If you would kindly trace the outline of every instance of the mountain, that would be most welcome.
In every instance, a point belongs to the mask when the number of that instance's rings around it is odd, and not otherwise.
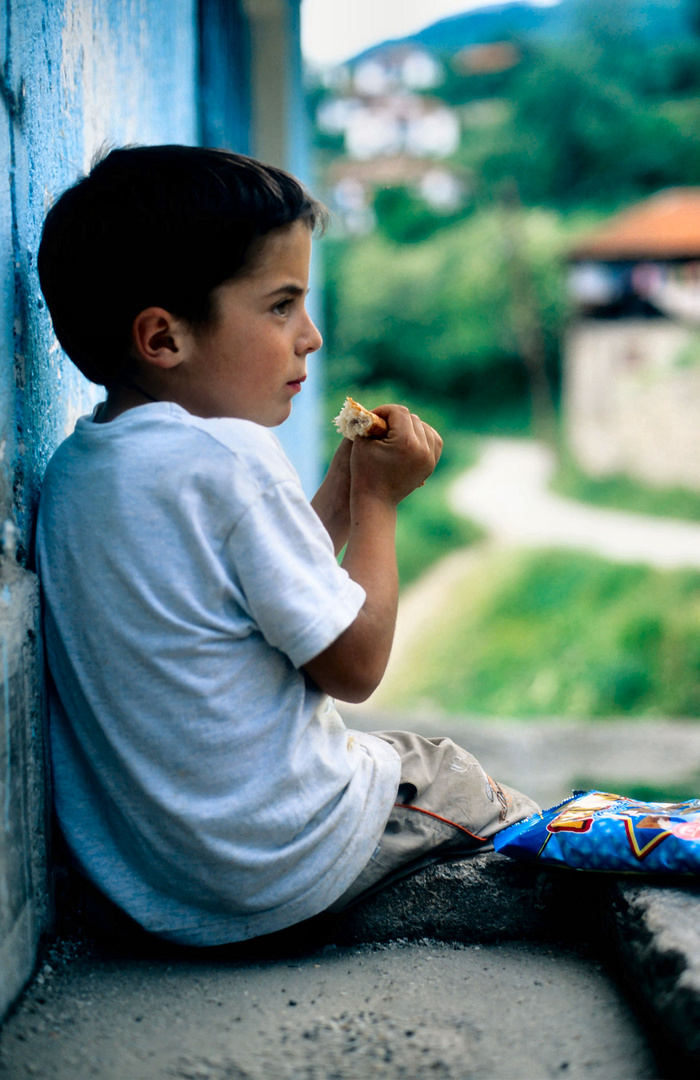
[[[638,33],[647,38],[668,41],[680,40],[689,37],[690,31],[686,16],[687,0],[563,0],[553,6],[543,7],[525,2],[478,8],[441,20],[406,38],[384,42],[365,51],[357,59],[368,57],[398,44],[415,43],[434,51],[451,54],[466,46],[519,37],[532,37],[559,40],[574,37],[582,27],[593,28],[600,26],[607,34],[614,33],[617,26],[625,33]]]

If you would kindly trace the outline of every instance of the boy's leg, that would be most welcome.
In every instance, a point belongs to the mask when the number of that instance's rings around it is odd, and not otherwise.
[[[492,849],[491,838],[501,829],[540,810],[536,803],[515,789],[497,783],[488,776],[474,756],[447,738],[428,738],[408,732],[392,731],[372,733],[393,745],[401,757],[401,778],[396,801],[379,844],[370,861],[350,887],[329,910],[333,912],[340,911],[396,879],[444,857],[465,856]]]

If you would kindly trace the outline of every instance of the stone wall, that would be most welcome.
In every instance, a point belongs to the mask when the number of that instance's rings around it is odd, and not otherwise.
[[[660,319],[583,320],[570,329],[566,343],[565,406],[569,443],[577,461],[585,471],[597,477],[622,473],[648,484],[665,487],[681,486],[700,491],[700,332],[671,321]]]

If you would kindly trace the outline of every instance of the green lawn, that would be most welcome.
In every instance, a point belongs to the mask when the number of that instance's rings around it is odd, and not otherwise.
[[[453,432],[447,435],[441,460],[434,474],[427,482],[399,505],[397,531],[397,557],[401,587],[405,587],[416,579],[433,564],[455,549],[466,547],[483,537],[483,532],[478,525],[452,512],[447,504],[447,490],[457,475],[476,461],[476,444],[474,439],[462,434]]]
[[[586,718],[620,715],[700,717],[700,572],[660,572],[645,567],[612,564],[591,556],[554,551],[534,553],[487,552],[476,569],[458,583],[440,612],[426,616],[424,631],[401,664],[392,666],[380,691],[380,703],[401,709],[430,704],[449,713],[528,717],[552,715]]]
[[[695,521],[700,521],[700,493],[681,488],[655,488],[644,485],[625,476],[617,475],[604,478],[593,478],[583,473],[566,451],[559,452],[559,464],[551,486],[553,490],[565,496],[611,509],[625,510],[643,514]]]

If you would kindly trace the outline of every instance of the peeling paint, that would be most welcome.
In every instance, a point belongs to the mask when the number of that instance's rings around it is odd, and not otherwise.
[[[42,673],[38,621],[38,585],[30,571],[32,526],[43,472],[54,449],[104,393],[85,380],[58,347],[37,281],[36,258],[44,215],[56,196],[83,174],[102,144],[198,142],[200,100],[198,27],[201,16],[223,80],[248,77],[231,70],[230,53],[213,30],[236,9],[235,33],[240,24],[241,3],[204,0],[0,0],[0,38],[5,48],[0,86],[0,473],[0,518],[5,555],[0,555],[0,672],[3,681],[0,706],[5,722],[5,735],[0,734],[0,809],[5,827],[0,830],[0,959],[16,927],[31,925],[31,933],[21,933],[23,954],[12,952],[13,979],[0,979],[0,1018],[31,972],[45,919],[44,782],[42,747]],[[303,473],[309,462],[307,429],[313,426],[313,395],[310,387],[288,434],[288,444]],[[205,117],[215,110],[224,130],[246,136],[248,87],[246,82],[233,110],[215,94],[202,107]],[[287,107],[290,115],[302,116],[299,77]],[[283,0],[296,15],[299,0]]]
[[[6,765],[4,811],[4,824],[5,832],[9,832],[10,826],[10,805],[12,785],[12,775],[11,768],[12,764],[11,743],[11,717],[9,689],[10,685],[7,640],[3,635],[2,648],[3,698],[4,710],[5,746]]]
[[[58,347],[37,281],[36,258],[44,215],[56,196],[82,174],[103,142],[196,142],[198,133],[196,0],[0,0],[0,43],[4,48],[0,94],[0,507],[0,679],[0,816],[0,957],[12,944],[11,968],[0,980],[0,1018],[31,972],[46,916],[45,785],[43,753],[42,682],[36,578],[19,564],[30,565],[32,525],[43,471],[55,448],[104,393],[85,380]],[[31,932],[14,933],[19,926],[31,927]]]

